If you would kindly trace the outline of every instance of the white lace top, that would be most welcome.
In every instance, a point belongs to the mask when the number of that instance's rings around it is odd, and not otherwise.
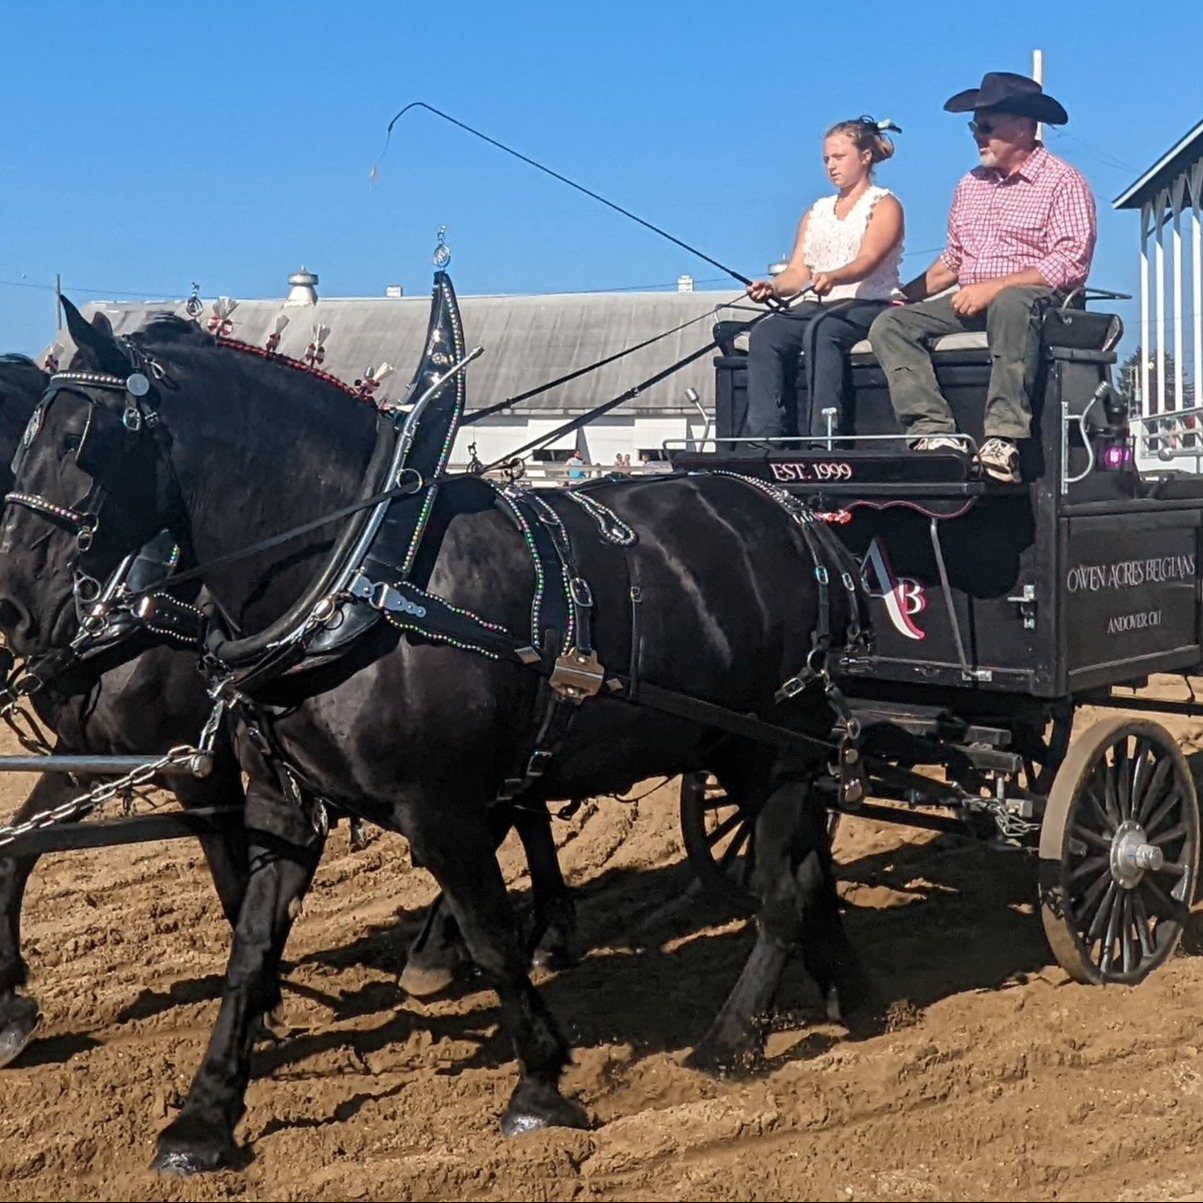
[[[873,207],[880,198],[890,194],[888,189],[871,185],[857,201],[847,216],[841,219],[835,215],[835,195],[821,198],[811,207],[804,245],[804,259],[812,273],[835,270],[856,258],[865,234]],[[853,298],[886,300],[899,296],[901,284],[899,270],[903,249],[901,240],[867,277],[856,283],[835,285],[825,301]]]

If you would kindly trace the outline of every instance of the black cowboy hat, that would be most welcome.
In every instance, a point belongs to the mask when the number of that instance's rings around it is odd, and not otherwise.
[[[964,112],[978,110],[990,110],[1027,116],[1041,122],[1052,124],[1065,124],[1068,120],[1067,112],[1059,102],[1043,92],[1041,85],[1031,78],[1008,72],[988,72],[983,77],[979,88],[966,90],[958,93],[945,102],[944,109],[950,112]]]

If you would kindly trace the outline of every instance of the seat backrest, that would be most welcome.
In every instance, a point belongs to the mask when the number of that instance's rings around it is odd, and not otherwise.
[[[1098,351],[1112,351],[1123,335],[1123,324],[1118,315],[1072,308],[1051,308],[1045,312],[1042,327],[1042,339],[1045,346]]]

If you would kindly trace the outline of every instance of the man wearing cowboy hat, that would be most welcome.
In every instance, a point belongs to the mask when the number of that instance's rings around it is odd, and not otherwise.
[[[927,344],[938,336],[969,330],[987,331],[992,364],[984,417],[984,441],[977,456],[982,472],[993,480],[1019,481],[1018,442],[1030,436],[1030,393],[1038,360],[1042,312],[1086,281],[1097,236],[1095,201],[1084,178],[1075,168],[1049,152],[1036,137],[1037,123],[1065,124],[1067,111],[1031,78],[1004,72],[988,72],[978,88],[959,92],[944,104],[945,111],[974,113],[970,125],[980,162],[959,181],[949,212],[947,246],[925,272],[902,288],[908,304],[887,309],[874,320],[868,336],[887,378],[894,411],[914,450],[961,449],[950,407],[939,390]],[[957,284],[956,292],[937,296]]]

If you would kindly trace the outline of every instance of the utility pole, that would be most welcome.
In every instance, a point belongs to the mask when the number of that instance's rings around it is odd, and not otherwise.
[[[1039,49],[1033,50],[1033,59],[1032,78],[1039,84],[1043,85],[1043,52]],[[1038,122],[1036,126],[1036,136],[1037,140],[1042,140],[1042,123]]]
[[[55,308],[56,330],[61,332],[62,326],[61,285],[61,277],[60,273],[56,273],[55,280]]]

